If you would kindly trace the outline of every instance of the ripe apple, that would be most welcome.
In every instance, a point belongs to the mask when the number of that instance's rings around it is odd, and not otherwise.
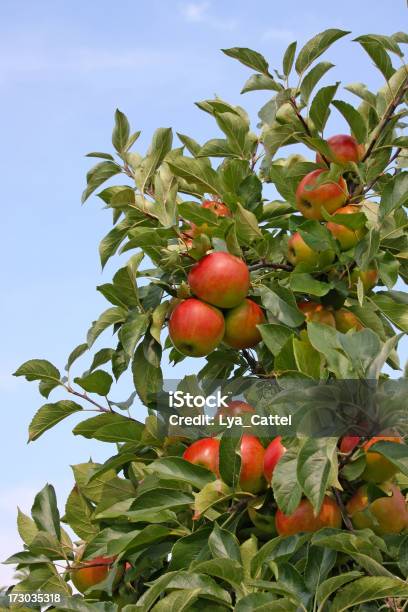
[[[224,415],[229,416],[238,416],[247,413],[253,413],[255,412],[254,408],[245,401],[237,400],[232,401],[228,402],[228,406],[219,408],[216,413],[216,416]]]
[[[224,318],[221,312],[216,308],[212,306],[194,298],[190,298],[178,304],[172,312],[169,321],[169,335],[175,347],[183,354],[193,357],[201,357],[206,355],[213,351],[220,343],[223,337],[225,329]]]
[[[347,250],[353,247],[362,239],[366,232],[365,228],[351,229],[339,223],[331,222],[327,222],[327,228],[338,241],[340,244],[340,250]],[[344,215],[360,213],[359,207],[350,205],[347,205],[336,210],[336,214],[340,214]]]
[[[248,434],[242,435],[240,450],[241,460],[240,485],[243,491],[245,491],[256,494],[263,490],[266,485],[263,474],[265,450],[258,437]]]
[[[358,144],[355,138],[350,135],[336,135],[329,138],[327,141],[331,151],[333,161],[341,164],[349,161],[358,163],[362,158],[365,151],[365,146],[362,144]],[[324,163],[321,154],[317,153],[316,158],[316,162],[320,164]]]
[[[379,437],[374,437],[367,441],[362,447],[365,452],[366,460],[366,466],[361,478],[367,481],[379,483],[388,480],[398,472],[398,470],[391,462],[378,452],[372,451],[370,449],[376,442],[383,441],[387,441],[400,444],[403,443],[402,438],[394,436],[377,436]]]
[[[265,318],[263,310],[253,301],[247,298],[242,303],[225,313],[225,334],[223,340],[228,346],[237,349],[241,349],[253,347],[261,341],[261,334],[256,326],[265,322]]]
[[[300,263],[310,265],[310,269],[317,268],[321,269],[332,263],[335,257],[335,253],[331,250],[319,251],[314,250],[304,241],[299,232],[297,232],[291,236],[288,242],[288,252],[287,259],[295,266]]]
[[[233,308],[242,302],[248,292],[250,281],[250,275],[247,265],[240,259],[226,252],[218,251],[206,255],[193,266],[188,276],[188,280],[192,293],[197,297],[215,306],[222,308]]]
[[[312,504],[307,499],[303,499],[295,511],[290,515],[286,515],[278,508],[275,517],[275,523],[278,534],[282,536],[287,536],[296,534],[300,532],[312,532],[317,531],[325,527],[340,528],[342,521],[341,511],[336,503],[332,498],[325,496],[323,502],[320,512],[315,516]]]
[[[347,504],[347,511],[351,518],[354,527],[358,529],[370,528],[378,535],[394,534],[399,533],[408,527],[408,513],[405,499],[398,487],[394,484],[385,482],[377,486],[388,496],[378,498],[369,503],[367,484],[360,487]]]
[[[105,580],[108,575],[112,565],[117,557],[110,557],[98,556],[90,560],[82,562],[78,562],[79,567],[76,568],[71,571],[71,579],[77,590],[83,593],[90,588]],[[119,581],[123,572],[123,568],[118,568],[115,582]]]
[[[316,322],[328,325],[335,328],[335,320],[334,316],[330,310],[321,304],[311,301],[304,301],[297,304],[298,308],[302,311],[305,317],[307,322]]]
[[[264,460],[264,475],[267,481],[271,483],[274,470],[277,464],[282,456],[286,451],[286,447],[284,447],[281,441],[281,436],[278,436],[272,440],[268,446],[265,451]]]
[[[323,220],[322,211],[323,208],[330,213],[334,213],[339,208],[346,202],[349,195],[346,182],[341,176],[337,182],[326,183],[316,186],[316,182],[321,173],[326,172],[322,169],[317,169],[307,174],[300,182],[296,191],[296,202],[298,210],[308,219]]]
[[[215,438],[204,438],[196,441],[187,448],[183,454],[183,458],[191,463],[204,467],[211,471],[219,478],[219,449],[220,441]]]
[[[339,448],[340,452],[345,453],[351,453],[360,441],[361,438],[358,436],[343,436],[340,442]]]
[[[354,328],[357,331],[363,329],[363,326],[355,314],[345,308],[341,308],[334,311],[334,316],[337,330],[343,333],[345,333]]]
[[[376,284],[378,280],[378,272],[376,268],[372,268],[363,271],[358,268],[354,268],[350,275],[350,281],[349,288],[354,291],[356,290],[358,279],[360,278],[362,282],[364,289],[366,293],[370,291]]]
[[[217,216],[224,217],[231,217],[232,215],[230,210],[226,204],[220,201],[216,200],[204,200],[202,204],[202,208],[208,209],[215,213]]]

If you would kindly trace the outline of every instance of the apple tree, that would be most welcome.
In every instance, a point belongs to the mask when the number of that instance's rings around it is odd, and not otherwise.
[[[377,93],[362,83],[346,84],[346,102],[339,82],[319,87],[319,82],[334,66],[319,57],[348,32],[332,28],[316,35],[299,49],[295,41],[285,51],[282,64],[273,69],[260,53],[243,47],[222,50],[251,71],[241,93],[264,90],[266,100],[255,132],[244,109],[216,97],[196,104],[215,121],[215,135],[203,143],[168,128],[158,128],[145,155],[134,150],[140,131],[132,132],[127,117],[117,109],[112,136],[113,153],[93,152],[87,156],[100,160],[87,173],[83,202],[96,194],[111,214],[113,227],[98,245],[102,268],[112,256],[119,266],[111,281],[96,287],[109,304],[89,328],[86,340],[71,351],[64,372],[44,358],[23,363],[14,374],[36,382],[45,401],[29,425],[29,441],[34,441],[63,419],[75,415],[74,435],[109,444],[105,463],[84,462],[73,466],[73,487],[64,508],[58,509],[54,488],[49,483],[36,495],[30,517],[19,510],[17,521],[24,548],[6,561],[17,566],[16,583],[3,593],[3,606],[24,606],[24,594],[57,594],[60,598],[49,603],[54,609],[88,611],[237,610],[297,611],[404,609],[408,601],[408,514],[405,496],[408,489],[408,448],[406,444],[406,379],[402,376],[397,347],[408,327],[408,297],[400,288],[408,278],[407,204],[408,200],[408,139],[403,133],[408,87],[408,73],[402,49],[408,41],[406,34],[360,36],[353,41],[354,53],[367,52],[384,83]],[[200,416],[205,412],[196,405],[171,408],[168,399],[175,388],[192,397],[228,391],[231,401],[218,410],[214,423],[182,428],[171,425],[170,414]],[[246,424],[256,415],[290,415],[294,418],[292,429],[272,425],[245,431],[235,423],[227,428],[222,417],[240,416]],[[171,389],[162,372],[162,363],[185,364],[186,376]],[[118,401],[111,397],[112,384],[123,376],[129,381],[129,397]],[[332,112],[344,119],[344,134],[328,136],[326,125]],[[134,417],[134,401],[145,405],[147,416],[144,423]]]

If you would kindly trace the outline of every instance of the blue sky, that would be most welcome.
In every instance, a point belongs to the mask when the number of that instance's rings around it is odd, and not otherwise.
[[[48,358],[62,368],[71,349],[83,340],[90,323],[107,305],[94,286],[109,281],[118,261],[112,262],[101,275],[97,247],[100,238],[109,230],[110,216],[94,198],[81,208],[80,196],[89,162],[83,155],[90,150],[109,150],[114,108],[118,107],[128,115],[134,129],[144,130],[137,149],[144,151],[155,128],[171,126],[202,141],[217,135],[210,117],[197,109],[192,102],[217,95],[233,103],[244,104],[256,124],[256,112],[268,97],[263,93],[240,95],[239,91],[250,71],[219,52],[220,47],[248,46],[263,52],[273,67],[279,67],[284,49],[295,38],[303,43],[315,33],[331,26],[353,31],[354,35],[372,32],[391,33],[404,27],[407,15],[405,0],[387,3],[382,0],[343,0],[342,4],[318,0],[281,2],[259,1],[136,1],[78,0],[3,0],[0,5],[0,69],[1,129],[3,144],[0,153],[3,231],[0,243],[3,295],[0,305],[3,350],[0,355],[0,389],[3,401],[2,486],[0,538],[2,558],[20,548],[15,528],[16,505],[28,512],[35,492],[50,480],[56,487],[61,507],[72,482],[69,465],[92,458],[102,460],[115,451],[107,445],[76,438],[70,434],[74,418],[27,447],[27,425],[41,401],[35,386],[9,376],[19,363],[33,357]],[[327,56],[336,66],[325,81],[365,81],[372,89],[381,86],[381,77],[362,50],[348,38],[335,44]],[[124,380],[113,394],[117,400],[128,396],[129,381]],[[339,118],[332,116],[330,134],[346,129]],[[0,567],[0,585],[9,583],[10,568]],[[174,377],[185,373],[185,365],[168,374]],[[108,346],[107,336],[98,346]]]

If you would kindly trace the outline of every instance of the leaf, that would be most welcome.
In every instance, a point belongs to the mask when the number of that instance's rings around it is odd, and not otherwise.
[[[334,85],[332,85],[321,88],[314,98],[311,105],[309,114],[316,127],[319,131],[323,131],[330,113],[329,108],[331,102],[338,88],[339,82]]]
[[[292,293],[280,286],[274,285],[273,289],[261,286],[259,290],[264,307],[278,320],[285,325],[292,327],[297,327],[303,323],[304,317],[297,307]]]
[[[55,491],[52,485],[46,484],[44,488],[35,496],[34,502],[31,511],[32,516],[39,530],[42,530],[55,536],[59,541],[61,536],[60,520]]]
[[[88,345],[87,343],[83,343],[74,348],[73,350],[70,354],[67,361],[65,368],[66,371],[69,371],[74,362],[85,353],[88,349]]]
[[[259,227],[257,219],[253,212],[246,209],[238,202],[234,217],[236,225],[236,231],[239,238],[244,244],[251,244],[255,240],[263,236]]]
[[[307,376],[318,379],[320,378],[322,361],[319,353],[314,348],[309,341],[301,340],[297,338],[293,338],[293,350],[296,363],[298,370]]]
[[[68,497],[65,508],[65,514],[64,519],[78,536],[86,541],[88,541],[98,533],[98,526],[92,522],[93,518],[93,511],[91,505],[81,493],[77,486],[75,486]]]
[[[367,126],[361,114],[351,105],[346,102],[339,100],[333,100],[332,103],[339,111],[343,116],[349,125],[351,131],[353,135],[356,139],[358,143],[364,143],[367,138]]]
[[[99,245],[99,252],[102,270],[110,257],[114,255],[122,242],[126,236],[129,228],[129,221],[126,219],[114,227],[102,240]]]
[[[243,94],[252,91],[265,90],[269,90],[280,91],[283,87],[273,79],[272,76],[268,76],[263,74],[252,74],[249,78],[245,83],[240,93]]]
[[[226,49],[221,49],[224,54],[237,60],[248,67],[253,69],[256,71],[268,76],[269,74],[269,67],[268,63],[263,56],[259,53],[248,48],[242,47],[236,47],[232,48]]]
[[[293,447],[288,449],[282,456],[274,469],[272,481],[272,487],[276,501],[280,510],[286,514],[292,514],[301,501],[302,491],[297,479],[298,449]]]
[[[289,561],[294,554],[301,548],[308,539],[307,535],[297,535],[276,537],[262,546],[251,562],[251,575],[257,577],[259,576],[264,565],[268,564],[272,561],[278,561],[282,562]]]
[[[370,447],[370,451],[379,453],[388,459],[391,463],[397,467],[399,471],[408,477],[408,448],[406,444],[400,444],[387,441],[378,441]]]
[[[232,428],[225,431],[221,438],[219,450],[219,468],[222,479],[226,484],[234,488],[238,485],[239,478],[241,467],[241,459],[239,453],[241,438],[240,432]]]
[[[214,558],[225,558],[233,560],[241,564],[241,556],[239,543],[236,537],[228,531],[219,527],[217,523],[214,522],[214,527],[212,532],[208,539],[208,544],[211,552]]]
[[[113,381],[112,377],[106,372],[102,370],[96,370],[82,377],[78,377],[74,379],[74,382],[80,386],[81,388],[90,393],[95,393],[104,397],[108,395]]]
[[[387,81],[391,78],[395,71],[393,67],[390,59],[382,44],[375,40],[371,39],[367,36],[361,36],[353,39],[360,44],[370,57]]]
[[[176,175],[186,180],[188,184],[193,184],[199,186],[202,190],[203,193],[208,193],[216,195],[221,195],[221,187],[218,175],[203,159],[191,159],[187,157],[180,156],[176,158],[168,159],[167,162],[172,172]]]
[[[305,293],[317,296],[325,296],[330,290],[332,286],[324,282],[315,280],[311,274],[307,273],[303,273],[293,272],[290,276],[290,287],[294,292]]]
[[[82,410],[82,406],[70,400],[61,400],[57,402],[43,405],[35,414],[29,426],[29,442],[37,439],[46,431],[67,417],[76,412]]]
[[[128,317],[121,327],[119,334],[119,338],[124,349],[128,356],[132,357],[134,350],[142,335],[146,332],[149,321],[149,316],[146,314],[134,310],[129,313]]]
[[[293,331],[287,327],[283,325],[269,324],[262,324],[258,326],[258,330],[260,331],[263,341],[274,356],[276,356],[279,354],[286,343],[293,335]]]
[[[152,612],[183,612],[192,609],[192,605],[196,602],[202,592],[198,587],[197,589],[184,589],[171,592],[163,598],[158,601],[152,609]],[[127,605],[123,610],[126,612],[126,607],[132,607]]]
[[[352,83],[345,87],[345,89],[367,102],[374,110],[376,107],[376,96],[372,92],[368,90],[366,85],[363,83]]]
[[[394,301],[388,294],[376,294],[369,298],[387,318],[395,325],[404,332],[408,332],[408,305]]]
[[[242,591],[241,585],[243,580],[243,568],[238,562],[228,558],[218,558],[204,561],[194,566],[194,570],[200,573],[212,576],[228,583],[240,594]]]
[[[331,438],[307,438],[304,443],[299,452],[297,466],[297,476],[298,482],[306,496],[312,504],[316,515],[320,512],[326,491],[329,485],[333,462],[335,461],[337,439]]]
[[[283,72],[286,77],[290,74],[293,64],[296,51],[297,43],[295,40],[294,42],[290,43],[285,52],[283,59]]]
[[[60,380],[61,376],[59,371],[53,364],[46,360],[37,359],[33,359],[22,364],[13,375],[16,376],[24,376],[28,382],[38,380],[49,383],[48,389],[49,391],[53,388],[61,384]]]
[[[337,40],[350,32],[337,29],[327,29],[310,39],[299,52],[295,65],[296,70],[298,74],[302,74],[312,63],[316,59],[332,44]]]
[[[380,205],[380,219],[384,219],[387,215],[401,207],[406,205],[408,201],[408,172],[403,172],[396,175],[394,179],[387,183],[382,193]]]
[[[108,327],[116,323],[123,322],[126,318],[126,312],[123,308],[119,307],[112,307],[103,312],[98,319],[99,320],[93,322],[87,334],[87,342],[89,347],[91,347],[100,334]]]
[[[312,91],[319,81],[334,65],[329,62],[320,62],[309,71],[302,80],[300,87],[300,91],[302,100],[304,104],[308,104],[309,99]]]
[[[111,161],[103,161],[94,166],[87,174],[87,186],[82,195],[81,200],[83,204],[93,192],[103,183],[110,178],[121,172],[120,166],[115,163]]]
[[[211,227],[215,227],[218,225],[219,219],[215,213],[212,210],[204,208],[196,202],[183,202],[178,205],[178,209],[180,216],[184,219],[192,222],[198,225],[206,224]]]
[[[114,157],[110,154],[109,153],[97,152],[92,152],[87,154],[86,153],[85,157],[95,158],[99,158],[107,160],[114,161]]]
[[[218,125],[227,137],[229,147],[233,153],[243,158],[248,155],[248,151],[246,151],[246,137],[249,130],[249,124],[242,116],[235,113],[230,113],[226,112],[224,113],[215,113],[215,117]]]
[[[177,135],[180,140],[190,153],[194,156],[196,156],[200,150],[201,149],[201,145],[196,141],[190,137],[186,135],[177,132]]]
[[[140,343],[136,350],[132,363],[132,371],[134,384],[141,401],[145,404],[149,404],[153,399],[154,395],[161,390],[163,383],[163,377],[161,369],[159,365],[154,365],[146,358],[143,343]],[[161,350],[160,344],[156,343]]]
[[[100,366],[106,363],[111,360],[113,356],[115,351],[110,348],[103,348],[95,353],[92,363],[89,369],[90,373],[91,372]]]
[[[149,330],[152,337],[159,343],[161,342],[161,331],[166,319],[167,314],[170,308],[170,301],[164,301],[155,308],[152,314],[152,322]]]
[[[157,474],[161,480],[169,479],[187,483],[198,489],[202,489],[207,484],[215,480],[215,476],[210,471],[203,467],[191,463],[180,457],[163,457],[151,463],[147,468],[148,473]]]
[[[34,538],[38,533],[39,530],[32,518],[31,518],[25,514],[18,507],[17,525],[19,534],[24,543],[29,546]]]
[[[211,555],[208,546],[208,539],[211,532],[211,527],[205,527],[177,540],[174,545],[171,552],[171,558],[169,567],[169,571],[178,570],[186,568],[194,561],[200,561],[209,559]]]
[[[153,175],[171,149],[172,143],[172,132],[171,128],[158,128],[154,133],[148,154],[139,165],[136,171],[135,176],[136,183],[139,187],[141,192],[144,193],[146,188],[150,182]]]
[[[397,578],[393,578],[373,576],[367,576],[354,581],[349,585],[340,590],[331,604],[330,612],[341,612],[367,602],[389,597],[396,598],[408,598],[408,587],[407,583]]]
[[[115,123],[112,135],[112,143],[115,148],[119,153],[123,153],[126,147],[129,138],[130,132],[130,128],[128,120],[125,114],[118,109],[116,109],[115,116]]]
[[[358,571],[351,571],[344,574],[336,576],[331,577],[326,580],[319,585],[316,592],[316,599],[319,605],[318,612],[323,612],[324,606],[331,595],[337,592],[339,588],[346,584],[346,583],[351,582],[362,576],[362,573]]]

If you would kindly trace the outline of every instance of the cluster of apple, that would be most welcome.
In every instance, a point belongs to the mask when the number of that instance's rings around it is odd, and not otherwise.
[[[188,281],[192,297],[178,303],[171,313],[169,321],[169,335],[175,347],[183,354],[194,357],[200,357],[209,354],[222,342],[236,349],[242,349],[255,346],[261,339],[257,326],[265,321],[264,313],[258,304],[247,296],[250,284],[250,272],[244,261],[226,252],[212,252],[200,259],[189,272]]]
[[[323,209],[331,214],[351,215],[359,212],[361,207],[346,203],[349,197],[346,181],[342,176],[337,180],[327,183],[319,184],[319,178],[325,169],[317,169],[306,175],[298,185],[296,193],[296,202],[298,210],[308,219],[323,221]],[[300,233],[296,232],[289,238],[287,259],[295,266],[302,263],[304,269],[314,270],[323,270],[332,264],[335,258],[334,250],[315,251],[303,239]],[[335,311],[315,302],[306,301],[298,304],[307,320],[315,321],[335,327],[340,331],[344,333],[353,328],[362,329],[361,323],[353,313],[343,308]],[[356,162],[360,161],[364,153],[364,146],[359,144],[351,135],[337,135],[327,140],[334,161],[339,163]],[[326,226],[338,243],[341,251],[345,251],[354,247],[363,237],[366,232],[365,228],[351,229],[339,223],[327,222]],[[373,288],[378,280],[378,272],[374,267],[364,271],[354,267],[348,278],[350,290],[355,292],[359,278],[366,292]],[[324,163],[319,153],[316,158],[317,163]]]
[[[408,527],[408,511],[405,498],[398,487],[392,480],[397,471],[396,467],[379,453],[370,450],[371,446],[380,440],[402,443],[402,438],[389,436],[373,437],[361,445],[362,440],[355,436],[346,436],[341,439],[339,447],[340,453],[351,453],[359,448],[365,453],[366,467],[361,476],[363,483],[347,502],[346,509],[349,517],[356,529],[370,528],[378,535],[397,533]],[[239,485],[242,490],[256,495],[265,491],[271,483],[275,467],[286,450],[280,436],[275,437],[265,449],[258,437],[250,434],[243,434],[240,445],[241,467]],[[336,501],[331,495],[326,494],[320,511],[316,516],[309,499],[303,498],[293,514],[287,515],[277,508],[274,519],[276,531],[279,535],[285,536],[303,532],[313,532],[325,527],[341,528],[343,521],[342,513]],[[219,454],[220,440],[213,436],[195,441],[185,451],[182,457],[191,463],[205,467],[220,478],[219,465]],[[227,408],[220,409],[217,414],[236,416],[254,412],[253,407],[242,401],[231,401]],[[373,501],[369,500],[368,483],[375,483],[384,494]]]

